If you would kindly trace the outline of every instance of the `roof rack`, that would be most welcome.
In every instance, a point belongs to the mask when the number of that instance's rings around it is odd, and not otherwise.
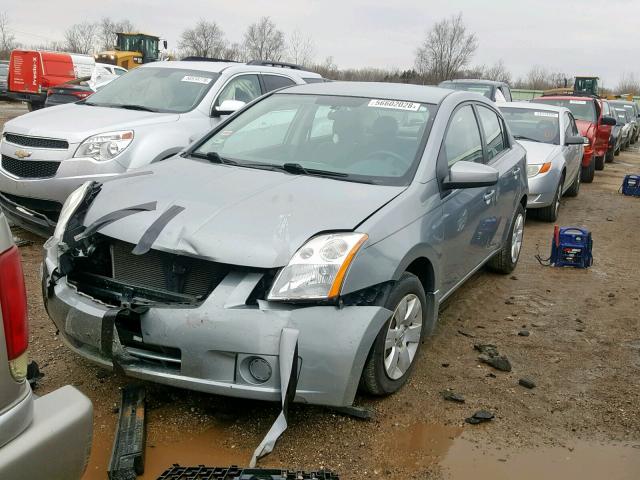
[[[216,62],[220,62],[239,63],[238,61],[234,60],[208,57],[196,56],[188,56],[183,58],[182,57],[181,61],[197,61]]]
[[[247,65],[271,66],[274,67],[287,68],[297,70],[305,70],[302,66],[291,63],[265,60],[252,60],[248,62],[247,61]]]

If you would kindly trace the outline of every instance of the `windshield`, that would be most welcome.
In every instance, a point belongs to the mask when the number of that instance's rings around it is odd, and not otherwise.
[[[457,90],[470,91],[468,92],[478,93],[490,99],[492,98],[493,86],[473,83],[451,82],[442,82],[439,86],[443,88],[447,88]]]
[[[558,145],[560,142],[559,117],[558,112],[520,108],[502,107],[501,105],[500,109],[514,137],[520,140],[527,140]]]
[[[282,93],[270,96],[238,116],[192,152],[192,156],[254,168],[282,169],[292,173],[324,176],[341,180],[388,185],[407,185],[413,177],[435,109],[435,105],[413,102],[354,97],[286,94]]]
[[[620,107],[616,106],[614,109],[616,113],[616,119],[618,122],[627,123],[629,120],[627,111],[624,107]]]
[[[537,98],[533,100],[536,103],[544,103],[568,108],[572,113],[576,120],[581,120],[594,123],[596,122],[596,114],[594,102],[589,100],[559,99],[553,98]]]
[[[91,97],[91,101],[86,103],[92,105],[112,107],[135,106],[145,110],[174,113],[182,113],[192,110],[201,100],[219,76],[217,73],[194,70],[166,68],[143,67],[135,69],[120,77],[107,85]]]

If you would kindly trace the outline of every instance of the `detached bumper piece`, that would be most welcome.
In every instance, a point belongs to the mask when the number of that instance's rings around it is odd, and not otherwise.
[[[108,472],[108,480],[135,480],[136,476],[144,473],[145,429],[145,388],[137,385],[128,385],[123,390],[118,425]]]
[[[182,467],[178,465],[173,465],[170,469],[166,470],[157,480],[339,480],[339,476],[331,471],[303,472],[287,470],[267,469],[244,469],[234,466],[228,468],[199,466],[193,467]]]

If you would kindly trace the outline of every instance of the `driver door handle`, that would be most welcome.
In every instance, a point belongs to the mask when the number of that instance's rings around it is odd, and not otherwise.
[[[516,167],[513,171],[513,176],[517,178],[520,172],[520,167]]]
[[[489,191],[483,195],[483,199],[488,206],[491,202],[496,193],[496,190],[491,190]]]

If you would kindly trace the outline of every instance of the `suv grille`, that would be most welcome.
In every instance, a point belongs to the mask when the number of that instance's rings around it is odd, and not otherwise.
[[[8,133],[5,133],[5,139],[11,143],[24,146],[37,148],[60,149],[68,149],[69,145],[67,141],[63,140],[26,136]]]
[[[24,160],[16,159],[2,154],[2,168],[13,175],[24,178],[44,178],[53,177],[59,168],[60,162],[50,161]]]

